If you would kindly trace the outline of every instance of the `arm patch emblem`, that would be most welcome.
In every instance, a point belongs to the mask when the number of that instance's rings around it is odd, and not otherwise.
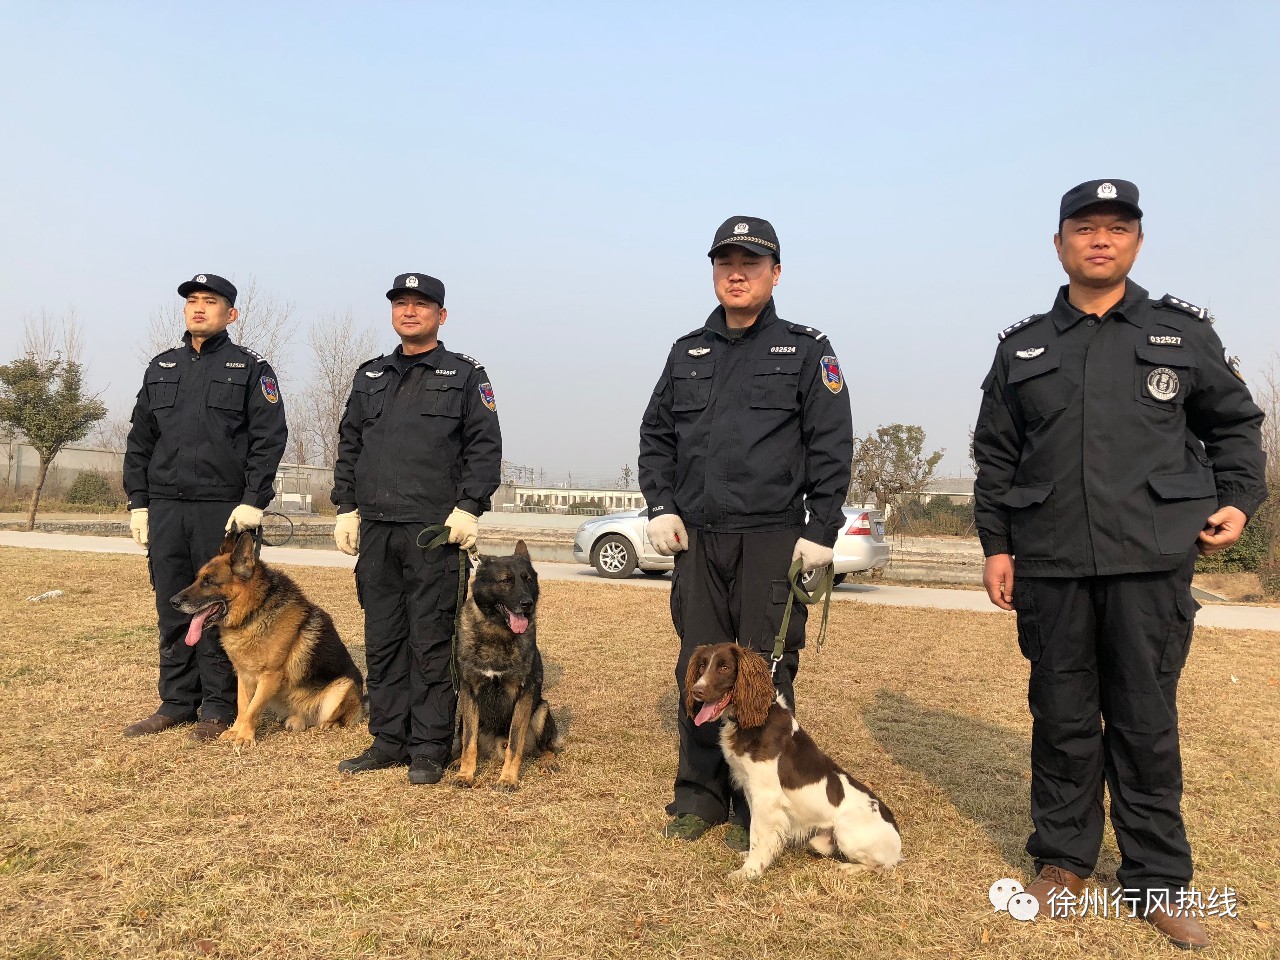
[[[843,378],[836,356],[828,355],[821,358],[821,366],[824,385],[834,394],[839,394],[843,387]]]

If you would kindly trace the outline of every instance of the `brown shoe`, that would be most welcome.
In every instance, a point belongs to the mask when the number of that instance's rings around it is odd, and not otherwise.
[[[1059,866],[1047,864],[1042,866],[1035,879],[1026,887],[1024,892],[1035,897],[1039,905],[1037,917],[1066,919],[1077,915],[1072,911],[1061,912],[1063,906],[1071,906],[1085,889],[1085,882],[1082,878]],[[1059,911],[1055,916],[1055,904]],[[1070,897],[1064,895],[1062,891],[1069,893]]]
[[[1146,912],[1143,918],[1169,940],[1176,947],[1186,950],[1202,950],[1209,946],[1207,930],[1197,918],[1189,915],[1176,916],[1158,905]]]
[[[150,716],[127,726],[123,731],[123,737],[134,737],[155,734],[174,727],[191,722],[177,719],[157,712]]]
[[[230,728],[230,724],[220,720],[200,720],[194,727],[189,735],[190,740],[203,743],[217,739]]]

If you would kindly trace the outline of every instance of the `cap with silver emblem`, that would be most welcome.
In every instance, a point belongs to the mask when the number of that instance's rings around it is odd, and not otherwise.
[[[1127,208],[1140,220],[1144,214],[1138,204],[1139,198],[1139,189],[1135,184],[1125,180],[1113,179],[1088,181],[1073,188],[1063,195],[1060,205],[1059,222],[1074,216],[1088,207],[1105,203],[1117,204]]]
[[[192,279],[182,283],[176,290],[181,297],[188,297],[191,293],[201,290],[209,291],[224,297],[234,306],[237,295],[237,288],[229,281],[217,275],[205,273],[195,275]]]
[[[430,276],[419,273],[409,273],[398,275],[395,279],[392,287],[386,294],[388,300],[394,300],[399,293],[410,292],[419,294],[443,306],[445,297],[445,287],[442,281]]]
[[[767,220],[751,217],[738,216],[729,218],[717,229],[708,257],[714,257],[718,249],[730,245],[740,246],[755,254],[775,256],[780,263],[780,247],[775,230]]]

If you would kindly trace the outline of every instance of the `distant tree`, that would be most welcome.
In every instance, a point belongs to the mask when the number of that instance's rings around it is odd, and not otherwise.
[[[968,459],[971,471],[971,476],[976,478],[978,471],[975,448],[974,449],[975,433],[974,427],[970,426],[968,430],[968,443],[967,447]]]
[[[39,456],[38,474],[28,510],[26,530],[33,530],[39,501],[51,462],[63,447],[86,436],[94,424],[105,417],[106,409],[96,396],[85,395],[82,368],[76,360],[58,356],[44,359],[29,351],[25,356],[0,366],[0,422],[15,431],[19,431]]]
[[[123,454],[126,450],[127,438],[132,423],[127,419],[116,418],[108,418],[96,423],[88,439],[95,448]]]
[[[299,435],[300,447],[295,447],[296,455],[309,458],[296,461],[331,465],[336,461],[339,426],[351,388],[353,377],[358,366],[374,354],[376,341],[373,331],[357,329],[351,309],[347,309],[342,315],[332,314],[313,322],[308,330],[309,374],[305,387],[295,394],[290,410],[290,433]]]
[[[629,490],[633,477],[633,471],[630,465],[628,464],[623,466],[619,479],[616,482],[620,489]]]
[[[873,502],[880,508],[889,505],[897,505],[904,495],[918,496],[933,474],[946,450],[940,450],[924,455],[925,433],[922,427],[915,425],[892,424],[880,427],[865,437],[855,437],[849,503]]]

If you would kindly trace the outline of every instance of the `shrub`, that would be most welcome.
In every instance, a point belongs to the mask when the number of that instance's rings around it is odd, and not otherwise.
[[[82,471],[76,477],[67,491],[64,498],[67,503],[83,505],[116,506],[121,499],[110,479],[98,471]]]

